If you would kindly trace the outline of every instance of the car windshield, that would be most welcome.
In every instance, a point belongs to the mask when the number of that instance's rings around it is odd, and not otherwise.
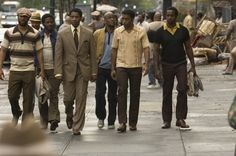
[[[11,4],[7,5],[6,4],[1,6],[2,7],[2,11],[5,12],[16,12],[16,6],[14,5],[9,5]]]

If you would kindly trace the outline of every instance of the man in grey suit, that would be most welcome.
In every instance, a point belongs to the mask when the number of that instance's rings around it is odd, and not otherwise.
[[[92,32],[86,28],[79,25],[82,18],[82,12],[79,8],[75,8],[70,11],[71,25],[68,27],[58,32],[57,41],[55,51],[55,74],[56,78],[63,80],[64,98],[65,110],[67,116],[66,118],[66,122],[69,129],[73,128],[72,129],[74,135],[80,135],[85,123],[85,111],[87,95],[88,81],[95,81],[97,73],[97,67],[95,49],[95,44]],[[73,109],[74,99],[75,101],[75,110],[73,115]]]

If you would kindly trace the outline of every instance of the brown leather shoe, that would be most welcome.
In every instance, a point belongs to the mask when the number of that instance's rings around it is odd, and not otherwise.
[[[73,124],[73,120],[72,117],[67,116],[66,118],[66,122],[68,129],[72,129]]]
[[[76,135],[81,135],[81,132],[73,132],[73,135],[78,136]]]
[[[190,126],[186,124],[186,122],[182,119],[180,119],[176,121],[176,126],[177,126],[183,129],[186,128],[187,130]]]
[[[129,126],[129,130],[132,131],[137,131],[137,127],[135,126]]]
[[[58,121],[56,120],[54,120],[49,123],[51,123],[50,128],[51,131],[55,131],[58,126]]]
[[[164,129],[169,129],[171,126],[170,122],[164,122],[161,128]]]
[[[122,125],[121,123],[118,129],[117,127],[117,131],[121,133],[126,132],[126,124],[122,123]]]

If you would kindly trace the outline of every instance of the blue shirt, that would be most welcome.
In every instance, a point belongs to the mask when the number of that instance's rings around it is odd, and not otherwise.
[[[111,32],[106,32],[105,36],[104,49],[104,53],[99,65],[99,67],[106,69],[111,69],[111,53],[112,47],[111,49],[113,34],[115,33]]]

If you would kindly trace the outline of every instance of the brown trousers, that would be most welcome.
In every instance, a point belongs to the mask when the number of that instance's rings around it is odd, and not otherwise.
[[[169,65],[165,64],[162,64],[163,74],[164,83],[163,84],[163,96],[162,109],[162,113],[163,121],[166,122],[171,122],[172,118],[172,92],[174,84],[174,80],[176,76],[177,80],[177,83],[178,81],[177,88],[178,93],[177,97],[176,112],[176,119],[186,119],[187,115],[187,109],[188,111],[187,102],[187,64],[185,63],[181,64],[173,64]]]
[[[136,126],[136,125],[138,121],[139,108],[140,100],[140,89],[142,74],[142,68],[117,68],[117,75],[118,95],[118,115],[119,123],[127,123],[127,95],[128,83],[129,81],[130,89],[130,98],[129,117],[129,125],[132,126]]]
[[[25,117],[29,115],[33,115],[33,111],[34,107],[33,101],[35,86],[35,72],[33,71],[10,71],[9,77],[8,90],[8,98],[11,105],[11,108],[13,116],[18,118],[19,117],[20,117],[22,112],[21,108],[19,104],[19,100],[21,92],[22,90],[23,94],[23,112],[22,121],[24,121]]]

